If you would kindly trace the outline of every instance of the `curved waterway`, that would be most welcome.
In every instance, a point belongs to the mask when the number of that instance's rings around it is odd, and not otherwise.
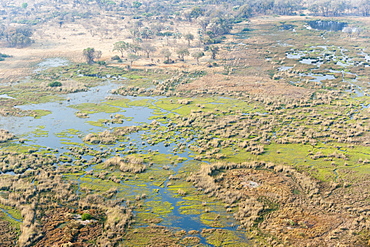
[[[64,100],[38,104],[33,104],[18,106],[23,110],[43,110],[50,111],[50,114],[38,118],[28,117],[0,117],[0,128],[6,129],[25,140],[25,145],[38,146],[42,149],[55,149],[59,150],[58,156],[64,153],[73,159],[75,158],[69,153],[68,146],[79,145],[98,150],[107,149],[111,156],[117,155],[123,157],[125,151],[132,149],[141,154],[155,154],[174,155],[187,162],[178,162],[170,167],[170,172],[175,175],[183,172],[184,166],[193,160],[191,151],[186,147],[181,153],[176,151],[177,144],[173,143],[165,146],[163,142],[149,145],[144,137],[148,133],[144,130],[127,135],[127,141],[106,145],[99,145],[87,144],[82,141],[83,137],[90,133],[96,133],[110,130],[114,127],[131,126],[151,123],[155,112],[150,102],[156,102],[161,97],[127,97],[112,95],[111,90],[115,89],[120,86],[108,80],[104,83],[85,92],[72,93],[64,96]],[[158,224],[177,230],[195,230],[200,232],[204,229],[214,228],[204,223],[201,219],[205,206],[202,213],[181,213],[187,207],[194,207],[194,199],[188,199],[178,196],[169,185],[171,181],[168,177],[163,184],[159,185],[152,181],[141,181],[137,184],[133,181],[122,181],[118,187],[118,194],[131,198],[135,195],[148,194],[143,203],[147,209],[145,213],[155,210],[155,206],[150,206],[158,203],[169,205],[170,212],[160,216],[163,220]],[[88,123],[88,121],[96,122],[102,119],[108,119],[112,118],[112,113],[101,112],[89,114],[89,118],[80,118],[75,115],[78,110],[70,106],[86,103],[99,104],[107,101],[107,97],[124,98],[132,101],[139,100],[149,100],[148,106],[136,106],[116,107],[120,109],[113,114],[120,114],[124,116],[123,122],[119,124],[104,124],[95,126]],[[215,228],[233,231],[244,242],[248,241],[242,231],[237,230],[238,223],[233,218],[232,213],[227,213],[221,202],[213,199],[207,204],[208,211],[224,218],[222,227]],[[76,182],[78,186],[77,193],[80,194],[81,184],[87,180],[92,184],[99,179],[84,174],[78,177]],[[163,172],[163,164],[154,164],[149,168],[153,171]],[[84,171],[96,171],[95,165],[89,165]],[[208,246],[212,246],[199,234],[200,242]],[[177,143],[191,143],[187,140],[180,138]],[[142,227],[147,225],[141,223],[133,227]],[[137,210],[134,214],[140,215],[143,211]],[[205,202],[198,201],[198,208]],[[84,159],[93,158],[85,154]],[[62,138],[61,133],[68,133]],[[161,109],[161,112],[169,112]]]

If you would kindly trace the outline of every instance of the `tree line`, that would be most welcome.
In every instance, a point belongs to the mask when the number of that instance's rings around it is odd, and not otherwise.
[[[170,23],[175,20],[179,22],[196,22],[200,28],[198,35],[202,38],[201,42],[206,45],[219,44],[223,35],[229,33],[234,23],[240,22],[257,15],[298,15],[337,16],[351,15],[370,16],[370,0],[204,0],[196,2],[188,0],[170,0],[166,1],[154,0],[125,1],[121,0],[75,0],[71,1],[61,0],[51,0],[40,3],[28,4],[24,3],[17,6],[11,6],[8,0],[1,3],[2,9],[0,13],[4,21],[0,21],[0,39],[4,40],[9,47],[24,47],[32,44],[32,34],[33,26],[40,22],[49,21],[54,18],[62,28],[63,23],[74,22],[74,17],[89,19],[94,13],[100,9],[120,15],[124,18],[129,15],[135,21],[129,29],[132,35],[139,43],[151,39],[155,36],[161,36],[165,39],[181,39],[183,34],[170,29],[163,23]],[[149,26],[143,26],[141,19],[149,21],[151,17],[155,22]],[[42,6],[54,7],[56,11],[42,12]],[[147,51],[147,57],[153,48],[148,46],[143,50]],[[192,37],[184,37],[190,43]],[[17,23],[22,25],[15,26],[8,23]],[[72,5],[72,9],[66,10],[68,5]],[[129,53],[135,55],[135,50]]]

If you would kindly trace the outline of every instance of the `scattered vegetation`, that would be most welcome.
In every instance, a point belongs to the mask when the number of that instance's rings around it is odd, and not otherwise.
[[[5,46],[33,52],[33,44],[40,50],[80,37],[93,40],[79,55],[87,62],[36,70],[28,77],[9,80],[0,72],[1,80],[7,82],[1,88],[1,115],[5,120],[31,116],[40,121],[57,108],[25,110],[15,106],[59,101],[58,106],[67,105],[76,111],[76,123],[88,118],[84,126],[74,126],[60,131],[60,123],[55,122],[57,134],[47,125],[40,125],[22,136],[0,129],[0,227],[4,233],[0,238],[0,246],[89,246],[146,245],[197,246],[205,243],[215,246],[311,246],[326,245],[366,246],[369,234],[368,203],[369,185],[369,87],[368,20],[341,16],[350,14],[368,16],[367,3],[358,0],[340,6],[334,1],[293,1],[217,2],[207,0],[197,3],[185,1],[116,3],[112,1],[53,3],[46,1],[42,4],[17,2],[14,6],[5,4],[0,12],[0,36]],[[46,140],[55,145],[55,137],[64,145],[57,148],[41,146]],[[76,99],[65,95],[79,92],[90,96]],[[108,93],[100,94],[105,85],[117,88]],[[14,59],[8,59],[2,66],[21,58],[18,52]],[[0,61],[9,56],[0,53]],[[135,111],[140,117],[128,114]]]

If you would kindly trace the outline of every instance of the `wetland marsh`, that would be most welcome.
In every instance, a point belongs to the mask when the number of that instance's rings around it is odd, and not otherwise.
[[[47,57],[33,64],[27,76],[2,84],[0,88],[0,135],[0,227],[5,234],[0,239],[4,246],[263,246],[368,246],[370,233],[369,181],[370,175],[370,100],[368,31],[365,26],[370,20],[340,18],[333,24],[341,30],[347,25],[361,26],[365,32],[351,38],[341,31],[316,30],[309,17],[277,17],[267,16],[237,23],[219,46],[218,59],[211,59],[212,54],[207,53],[207,60],[172,65],[150,64],[144,58],[135,67],[128,60],[124,65],[102,58],[105,63],[82,64],[62,56]]]

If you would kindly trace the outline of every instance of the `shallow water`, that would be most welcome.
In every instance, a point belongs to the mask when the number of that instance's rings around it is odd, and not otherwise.
[[[286,71],[293,68],[292,66],[282,66],[277,69],[280,71]]]
[[[299,59],[305,55],[302,53],[287,53],[286,56],[288,59]]]
[[[334,31],[342,31],[345,26],[346,28],[347,24],[348,23],[333,21],[326,21],[318,20],[316,21],[308,21],[308,24],[311,28],[319,30]]]
[[[12,99],[16,99],[12,97],[7,95],[8,94],[2,94],[1,96],[0,94],[0,98]]]
[[[49,68],[63,66],[67,65],[70,63],[67,59],[63,58],[48,58],[36,65],[37,67],[38,68],[34,69],[34,73],[36,73],[40,72]]]
[[[121,152],[133,149],[140,153],[146,154],[156,151],[162,154],[172,154],[187,159],[187,161],[193,160],[190,150],[186,148],[183,152],[175,152],[177,144],[172,142],[169,146],[165,146],[163,142],[157,144],[149,145],[143,137],[151,131],[141,131],[127,135],[128,139],[125,143],[120,142],[110,145],[91,145],[83,143],[82,137],[90,133],[95,133],[109,130],[114,127],[139,125],[143,123],[149,124],[153,121],[151,117],[155,116],[154,109],[141,106],[118,107],[119,111],[113,114],[121,114],[126,117],[130,117],[130,120],[124,119],[123,123],[98,126],[91,125],[86,121],[97,121],[100,119],[110,119],[112,114],[103,112],[89,114],[89,118],[78,118],[75,114],[78,110],[68,106],[77,105],[83,103],[101,103],[107,101],[106,96],[112,96],[111,91],[119,86],[108,80],[102,85],[92,88],[85,92],[72,93],[65,95],[63,101],[17,106],[23,110],[47,110],[52,113],[41,118],[25,117],[0,117],[0,128],[6,129],[18,136],[26,139],[25,145],[39,145],[42,149],[46,147],[59,150],[58,156],[61,154],[73,158],[73,155],[68,154],[68,143],[76,143],[97,150],[106,149],[111,149],[111,155],[118,155],[122,156]],[[145,188],[145,190],[158,190],[157,194],[148,196],[144,203],[156,200],[170,203],[174,208],[170,214],[165,216],[159,225],[177,229],[200,231],[205,228],[213,228],[200,222],[200,214],[180,214],[178,202],[185,200],[181,197],[174,197],[174,192],[167,187],[154,186],[152,181],[146,182],[141,181],[141,185],[130,185],[129,190],[123,188],[123,192],[128,196],[133,196]],[[222,215],[229,215],[228,225],[224,227],[216,227],[223,229],[236,231],[237,223],[230,213],[226,213],[224,209],[216,213]],[[161,97],[121,97],[131,100],[143,100],[150,99],[155,101]],[[175,174],[182,168],[183,162],[170,166],[170,170]],[[177,143],[186,143],[187,145],[191,143],[180,137]],[[113,151],[121,145],[119,144],[125,144],[124,150],[118,151]],[[162,165],[155,164],[150,169],[162,169]],[[86,167],[85,171],[95,170],[94,165]],[[77,179],[78,187],[80,187],[81,179],[86,175],[82,175]],[[85,154],[83,158],[87,160],[93,157]],[[206,240],[199,235],[203,244],[206,244]],[[66,137],[57,137],[62,133],[66,133]],[[121,182],[124,187],[127,187],[127,183]],[[122,96],[113,95],[116,98]],[[69,133],[69,129],[74,131]],[[78,188],[77,193],[81,193]],[[169,182],[168,178],[165,183]]]
[[[21,220],[19,219],[14,218],[7,210],[0,208],[0,210],[6,214],[7,216],[8,217],[12,219],[13,220],[18,221],[16,222],[21,222]]]

